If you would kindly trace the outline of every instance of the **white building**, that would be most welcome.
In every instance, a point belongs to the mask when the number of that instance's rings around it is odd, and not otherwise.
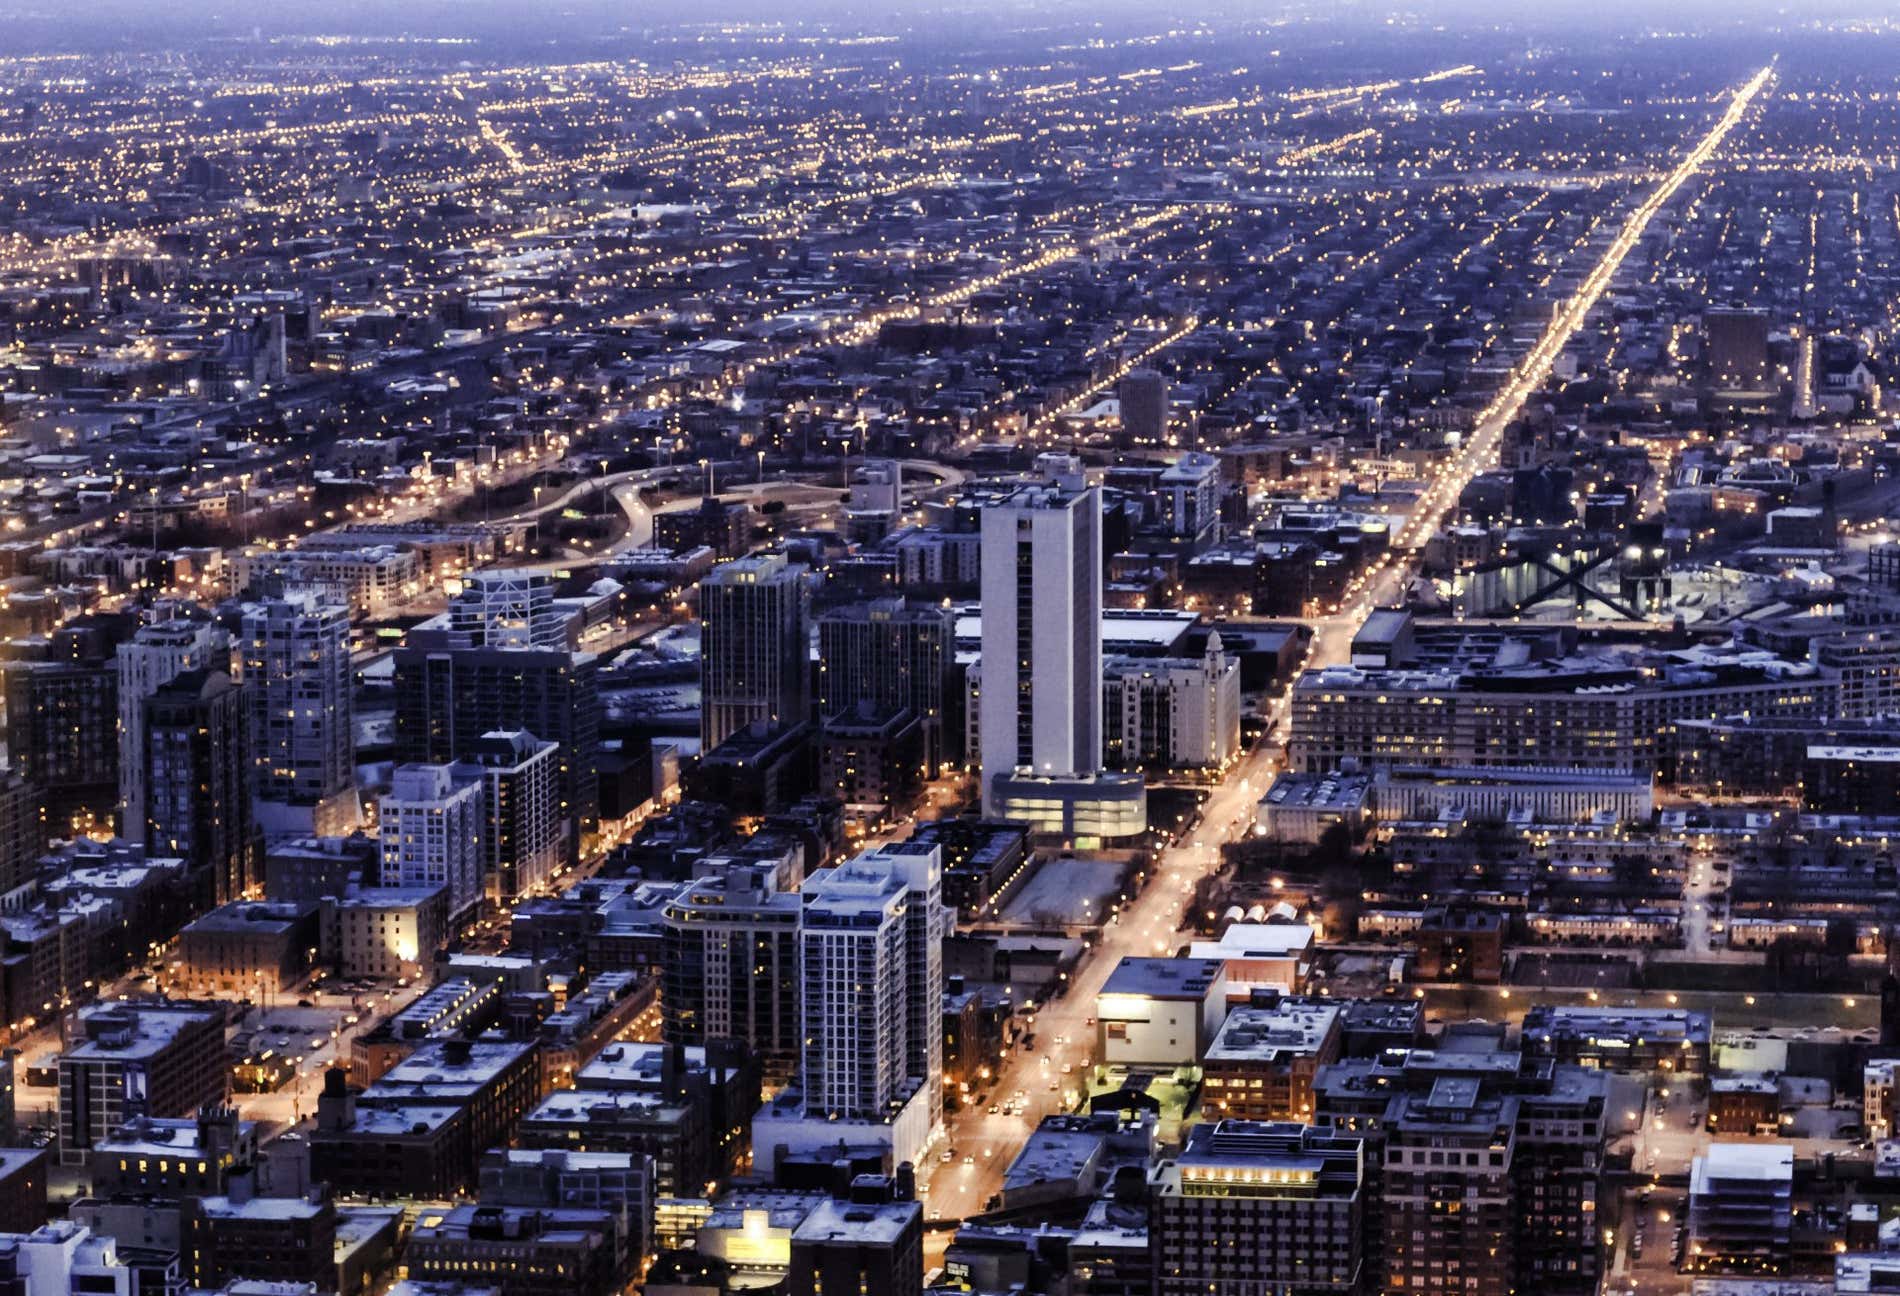
[[[482,898],[483,842],[483,799],[480,784],[456,782],[450,765],[406,764],[394,770],[391,791],[379,800],[383,883],[401,888],[446,886],[452,923],[471,911]]]
[[[1160,480],[1172,535],[1196,545],[1209,543],[1219,537],[1219,508],[1221,489],[1219,460],[1211,454],[1195,451],[1185,454],[1161,473]]]
[[[808,709],[810,660],[809,595],[804,568],[792,565],[783,555],[765,554],[735,560],[715,568],[699,584],[699,610],[702,621],[701,658],[701,736],[703,748],[709,751],[734,732],[755,723],[786,724],[804,720]]]
[[[804,885],[800,935],[802,1049],[800,1054],[799,1083],[808,1117],[822,1119],[879,1114],[901,1102],[905,1090],[908,1007],[905,917],[907,893],[901,879],[888,870],[862,870],[848,864],[814,874]]]
[[[754,1125],[755,1160],[763,1167],[773,1167],[780,1152],[806,1152],[845,1140],[850,1146],[890,1146],[894,1162],[915,1161],[942,1121],[942,942],[952,929],[952,913],[941,900],[942,857],[937,847],[895,842],[839,866],[814,873],[801,887],[798,938],[800,1042],[797,1079],[779,1098],[760,1111]]]
[[[47,1223],[27,1234],[0,1234],[0,1280],[12,1280],[21,1296],[131,1296],[141,1288],[136,1271],[119,1256],[115,1238],[95,1235],[87,1228],[67,1219]]]
[[[1145,829],[1145,797],[1138,781],[1102,775],[1102,531],[1100,490],[1083,485],[1078,465],[1056,465],[1050,482],[1027,485],[984,507],[982,514],[982,665],[978,698],[981,783],[985,815],[1027,822],[1038,830],[1082,838],[1130,836]]]
[[[1124,957],[1107,978],[1096,1000],[1101,1061],[1106,1065],[1189,1067],[1197,1065],[1218,1031],[1227,1009],[1227,978],[1222,963],[1214,959],[1141,957]]]
[[[1256,989],[1276,989],[1286,994],[1304,991],[1315,945],[1314,929],[1302,922],[1263,922],[1236,922],[1229,925],[1217,940],[1194,940],[1189,946],[1192,958],[1222,961],[1232,995],[1244,996]]]
[[[140,627],[129,641],[120,645],[117,652],[121,801],[119,835],[129,842],[144,844],[147,820],[146,704],[157,690],[187,670],[229,668],[228,642],[224,631],[214,623],[179,619],[158,622]]]
[[[1717,1142],[1693,1159],[1689,1189],[1689,1266],[1694,1269],[1782,1269],[1789,1261],[1792,1238],[1793,1149],[1786,1144]]]
[[[341,589],[354,615],[375,616],[417,594],[421,586],[421,564],[415,551],[388,545],[366,545],[352,549],[250,550],[233,556],[233,588],[266,593],[303,585],[328,585]]]
[[[349,609],[312,589],[290,591],[284,597],[244,605],[241,626],[242,675],[250,690],[256,795],[267,831],[334,834],[351,832],[358,822],[354,772],[354,697],[349,644]]]
[[[1110,767],[1128,769],[1148,765],[1170,768],[1219,769],[1235,756],[1240,746],[1240,663],[1223,652],[1219,634],[1210,634],[1206,653],[1200,658],[1110,657],[1104,664],[1105,760]]]

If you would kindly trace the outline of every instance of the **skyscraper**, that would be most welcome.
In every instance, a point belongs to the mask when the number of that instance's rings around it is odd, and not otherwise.
[[[497,648],[566,647],[566,617],[555,604],[552,578],[544,572],[507,569],[476,571],[464,577],[461,591],[450,601],[448,612],[450,632],[465,646],[484,646]]]
[[[867,1118],[881,1115],[901,1104],[905,1095],[908,979],[906,973],[905,888],[889,870],[861,870],[848,865],[815,873],[804,885],[800,933],[802,1047],[800,1052],[799,1077],[807,1119]]]
[[[732,733],[755,723],[781,725],[805,721],[808,708],[810,661],[809,628],[809,595],[804,571],[779,554],[763,554],[723,563],[702,579],[699,589],[699,609],[702,622],[701,667],[701,735],[703,748],[709,751]]]
[[[152,852],[177,856],[187,861],[195,906],[205,908],[243,897],[256,879],[260,848],[253,811],[253,762],[250,737],[252,710],[247,689],[221,670],[198,668],[179,673],[143,698],[139,717],[143,746],[135,756],[143,774],[144,842]]]
[[[353,750],[354,706],[349,647],[348,607],[308,588],[281,597],[245,605],[242,616],[243,675],[252,704],[256,794],[265,831],[335,833],[356,827]]]
[[[1026,486],[983,510],[981,585],[983,671],[980,720],[983,789],[986,809],[995,813],[1000,801],[996,782],[1018,775],[1082,780],[1101,770],[1101,659],[1102,561],[1100,492],[1079,484]]]
[[[954,618],[948,607],[890,597],[826,612],[819,619],[818,711],[825,718],[848,713],[867,701],[883,712],[907,709],[916,714],[923,732],[926,776],[933,778],[961,754],[961,693],[954,685]]]
[[[48,830],[61,838],[96,825],[111,825],[121,799],[118,688],[117,668],[109,657],[102,660],[59,660],[10,662],[0,669],[6,704],[6,735],[9,766],[35,788]]]
[[[148,822],[145,720],[147,699],[161,686],[185,671],[205,669],[225,670],[229,664],[226,632],[213,623],[179,618],[142,626],[117,652],[119,725],[120,835],[130,841],[143,843]]]
[[[1118,385],[1117,392],[1122,428],[1128,439],[1140,444],[1158,444],[1164,439],[1168,423],[1169,385],[1165,376],[1151,369],[1139,368],[1128,371]]]
[[[412,629],[407,644],[395,652],[396,757],[399,762],[443,764],[475,758],[487,734],[524,731],[557,744],[564,859],[578,859],[581,833],[593,828],[599,812],[598,770],[600,706],[596,657],[558,647],[458,646],[445,624]]]
[[[454,767],[457,779],[481,784],[484,890],[493,898],[506,905],[550,880],[561,861],[558,744],[542,741],[526,731],[494,732],[482,736],[467,761]]]
[[[941,901],[942,854],[934,844],[893,843],[807,877],[800,891],[796,932],[799,1023],[796,1078],[753,1122],[756,1164],[775,1169],[782,1154],[828,1146],[885,1146],[893,1163],[917,1160],[942,1117],[942,941],[951,929],[951,915]]]
[[[771,868],[734,863],[714,875],[691,880],[665,905],[661,997],[663,1033],[667,1043],[700,1046],[721,1038],[742,1041],[759,1060],[766,1079],[782,1083],[795,1069],[799,1052],[799,894],[775,889]]]
[[[943,943],[951,922],[941,900],[941,855],[938,847],[896,843],[868,852],[847,863],[815,873],[804,883],[800,935],[803,1035],[800,1073],[808,1117],[877,1117],[906,1102],[921,1084],[934,1124],[941,1111]]]
[[[1045,464],[1051,480],[1022,487],[983,508],[981,576],[982,648],[978,710],[983,806],[987,816],[1026,821],[1039,830],[1086,837],[1127,835],[1146,826],[1142,781],[1102,776],[1102,649],[1103,565],[1100,491],[1084,484],[1078,463],[1052,460]]]
[[[395,769],[390,790],[378,802],[382,851],[382,885],[410,887],[448,887],[451,923],[466,918],[482,898],[482,786],[475,781],[457,782],[450,767],[438,764],[406,764]]]

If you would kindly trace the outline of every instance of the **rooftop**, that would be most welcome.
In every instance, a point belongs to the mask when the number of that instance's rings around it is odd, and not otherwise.
[[[1104,995],[1128,995],[1148,998],[1204,1000],[1214,988],[1222,975],[1222,966],[1217,960],[1202,958],[1170,958],[1125,956],[1109,975],[1099,994]]]

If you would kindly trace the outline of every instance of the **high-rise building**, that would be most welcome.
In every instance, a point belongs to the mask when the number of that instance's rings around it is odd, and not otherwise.
[[[800,930],[801,1017],[802,1021],[799,1079],[808,1119],[877,1116],[900,1104],[905,1093],[908,1008],[907,948],[904,921],[906,889],[889,870],[860,870],[848,865],[815,873],[804,885]]]
[[[932,778],[961,756],[961,691],[954,685],[955,661],[954,616],[945,606],[890,598],[842,607],[819,616],[818,711],[824,719],[853,712],[866,701],[880,711],[910,710],[923,730],[925,776]]]
[[[954,933],[954,912],[943,902],[943,850],[934,844],[908,841],[887,843],[858,856],[851,866],[868,871],[887,870],[902,883],[905,893],[904,924],[906,981],[904,1057],[908,1075],[924,1081],[933,1126],[942,1117],[941,1077],[943,1066],[942,1000],[944,987],[943,942]]]
[[[1103,543],[1100,490],[1084,485],[1078,465],[1054,465],[1053,480],[1020,488],[982,509],[982,655],[977,696],[982,796],[986,816],[1026,821],[1039,830],[1085,837],[1122,837],[1145,829],[1145,798],[1140,780],[1102,776],[1102,705]]]
[[[1767,385],[1769,377],[1769,319],[1765,310],[1744,308],[1719,308],[1705,311],[1702,317],[1709,374],[1716,387],[1729,390],[1760,390]]]
[[[389,793],[379,799],[378,808],[382,849],[382,884],[406,888],[447,886],[452,924],[466,918],[482,897],[484,788],[477,782],[457,782],[450,766],[435,764],[406,764],[395,768]]]
[[[1104,660],[1105,760],[1110,767],[1221,768],[1239,752],[1241,704],[1239,659],[1225,654],[1219,633],[1213,633],[1201,658],[1108,657]]]
[[[942,942],[951,925],[941,897],[941,852],[935,847],[896,842],[812,875],[803,885],[800,930],[802,1041],[800,1079],[808,1116],[877,1116],[908,1099],[921,1083],[935,1119],[941,1110],[942,1030]]]
[[[39,793],[30,783],[16,776],[0,774],[0,896],[10,892],[35,878],[48,841],[47,827],[41,813]]]
[[[801,723],[807,718],[810,674],[809,593],[804,569],[775,553],[737,559],[719,566],[702,579],[699,589],[699,610],[702,621],[701,664],[701,735],[703,749],[710,751],[731,734],[756,723],[778,726]]]
[[[185,671],[205,669],[226,670],[229,664],[227,639],[223,630],[213,623],[180,618],[144,625],[117,652],[119,727],[120,837],[143,844],[150,816],[146,806],[148,767],[146,761],[145,713],[147,700],[161,686]]]
[[[458,763],[454,771],[457,779],[479,783],[481,789],[484,890],[490,897],[506,905],[548,883],[562,862],[558,743],[540,741],[531,732],[496,732],[482,736],[466,762]]]
[[[267,831],[337,834],[356,827],[353,739],[354,709],[347,607],[315,590],[294,590],[282,598],[246,604],[242,613],[241,645],[244,679],[251,697],[257,799]]]
[[[253,810],[252,710],[247,688],[219,669],[194,668],[177,674],[142,698],[138,707],[140,783],[140,801],[145,813],[143,843],[153,852],[185,860],[195,905],[202,909],[244,897],[257,879],[261,847]]]
[[[1137,368],[1127,372],[1118,384],[1117,391],[1122,429],[1128,439],[1138,444],[1158,445],[1164,440],[1168,423],[1169,401],[1169,383],[1165,376],[1153,369]]]
[[[1285,1296],[1356,1296],[1366,1290],[1363,1220],[1368,1208],[1362,1139],[1302,1124],[1229,1119],[1193,1127],[1179,1156],[1160,1163],[1150,1176],[1149,1233],[1156,1296],[1255,1296],[1266,1291]]]
[[[753,1121],[754,1156],[760,1167],[776,1169],[783,1155],[837,1145],[886,1147],[893,1165],[917,1159],[941,1119],[943,967],[941,945],[953,922],[941,899],[942,854],[935,845],[898,842],[808,876],[798,896],[796,981],[799,1013],[797,1078]]]
[[[118,681],[116,665],[110,659],[9,662],[0,671],[4,681],[8,765],[36,789],[48,831],[59,838],[114,823],[121,798]]]
[[[439,627],[411,630],[408,644],[395,652],[396,758],[399,762],[443,764],[474,759],[488,733],[524,731],[558,744],[563,856],[570,861],[578,858],[581,834],[595,827],[599,810],[598,768],[600,708],[597,658],[562,648],[456,647],[448,630]]]
[[[465,575],[461,589],[450,601],[448,611],[449,630],[465,646],[485,646],[495,648],[561,648],[567,645],[567,616],[555,605],[553,579],[545,572],[509,569],[488,569]]]
[[[1191,548],[1197,548],[1218,538],[1220,530],[1220,501],[1222,490],[1219,460],[1213,455],[1195,451],[1185,454],[1160,474],[1159,483],[1170,534]]]
[[[665,907],[661,1007],[664,1039],[670,1044],[701,1046],[718,1039],[742,1040],[759,1060],[765,1077],[780,1084],[792,1075],[800,1048],[798,967],[800,896],[775,888],[773,870],[763,865],[729,864],[715,874],[688,882]]]

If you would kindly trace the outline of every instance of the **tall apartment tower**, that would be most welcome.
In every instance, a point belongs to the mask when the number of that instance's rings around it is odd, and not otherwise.
[[[1103,530],[1100,491],[1085,484],[1075,461],[1044,457],[1046,481],[1022,487],[983,508],[981,524],[981,657],[977,698],[981,785],[985,816],[1027,822],[1033,829],[1074,838],[1120,838],[1140,833],[1146,826],[1145,788],[1141,778],[1103,774],[1102,701]]]
[[[877,1118],[922,1092],[934,1127],[941,1114],[943,942],[952,920],[941,899],[941,853],[935,845],[889,844],[834,868],[821,870],[805,881],[800,926],[802,1044],[800,1072],[807,1118]]]
[[[120,761],[119,786],[121,809],[120,836],[143,845],[148,822],[145,724],[146,702],[158,688],[186,671],[210,668],[222,671],[229,665],[227,640],[223,629],[208,621],[173,619],[143,626],[117,650]]]
[[[769,554],[741,558],[718,566],[701,580],[698,605],[703,624],[701,654],[703,749],[709,751],[732,733],[755,723],[787,724],[805,721],[809,703],[809,596],[804,569],[790,563],[783,555]]]
[[[718,1039],[741,1040],[758,1059],[767,1081],[783,1084],[794,1072],[800,1050],[799,969],[800,895],[775,889],[772,869],[766,866],[733,864],[685,884],[663,909],[662,1028],[666,1043],[701,1046]]]
[[[10,768],[35,786],[49,833],[61,839],[113,823],[121,800],[119,723],[116,664],[109,656],[101,660],[56,660],[10,662],[0,666],[0,685],[5,697],[7,754]]]
[[[1049,779],[1087,779],[1101,770],[1101,621],[1103,590],[1101,498],[1096,487],[1027,486],[983,510],[981,536],[981,607],[982,683],[980,698],[981,771],[986,814],[1000,811],[997,782],[1021,775]]]
[[[449,602],[448,614],[450,631],[465,646],[484,646],[494,648],[566,647],[567,618],[554,603],[554,588],[551,577],[544,572],[509,569],[475,571],[464,576],[462,590]]]
[[[905,919],[906,887],[889,869],[860,869],[849,864],[816,873],[803,884],[800,930],[801,998],[800,1084],[807,1119],[872,1118],[898,1106],[907,1095],[908,975]]]
[[[480,783],[483,821],[484,889],[491,898],[507,905],[551,880],[563,859],[559,783],[559,745],[524,731],[495,731],[484,736],[471,751],[470,759],[453,767],[456,780]]]
[[[447,765],[407,764],[395,768],[390,792],[378,800],[382,856],[381,882],[385,886],[416,887],[447,886],[452,921],[465,918],[481,901],[483,864],[483,796],[479,782],[458,782]]]
[[[1769,317],[1764,310],[1737,307],[1708,309],[1702,316],[1708,368],[1713,384],[1723,390],[1757,390],[1767,385],[1770,377],[1769,350]]]
[[[242,670],[252,704],[256,794],[265,831],[335,834],[356,826],[353,729],[354,709],[347,606],[313,589],[298,589],[278,598],[245,605],[241,622]]]
[[[253,810],[253,762],[250,730],[253,711],[246,688],[221,670],[200,668],[184,671],[155,688],[142,702],[139,719],[143,745],[134,759],[142,771],[143,840],[151,852],[185,859],[196,907],[205,908],[242,898],[256,881],[260,847]]]
[[[954,931],[954,912],[945,905],[942,894],[943,866],[941,848],[935,844],[906,842],[887,843],[856,858],[854,866],[869,870],[886,869],[901,882],[906,892],[904,918],[906,979],[905,1020],[905,1058],[908,1075],[923,1080],[933,1128],[942,1116],[943,1033],[941,1027],[941,1008],[944,984],[943,943]]]
[[[1128,371],[1118,385],[1117,392],[1123,433],[1136,443],[1159,444],[1165,436],[1168,422],[1169,385],[1165,375],[1151,369],[1139,368]]]
[[[471,645],[447,627],[447,615],[411,629],[406,645],[395,651],[395,755],[398,762],[440,764],[472,759],[488,733],[523,731],[560,745],[558,754],[564,858],[578,861],[582,834],[594,828],[599,815],[599,720],[598,660],[591,654],[571,651],[563,646],[501,647],[484,641]]]
[[[924,734],[926,777],[935,778],[961,755],[961,691],[952,683],[955,664],[954,616],[944,605],[889,598],[839,608],[819,616],[818,712],[823,718],[849,713],[866,701],[883,711],[910,709],[918,718]]]

